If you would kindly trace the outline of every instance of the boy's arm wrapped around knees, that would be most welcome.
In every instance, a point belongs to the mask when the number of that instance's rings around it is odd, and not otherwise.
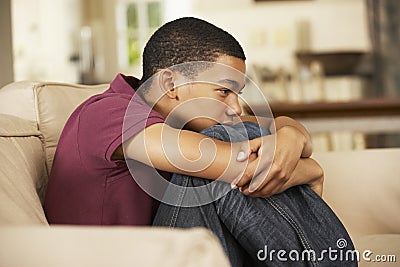
[[[272,134],[269,136],[252,140],[250,147],[252,147],[255,157],[250,157],[250,161],[270,161],[270,167],[267,169],[259,169],[251,171],[256,174],[254,177],[247,177],[237,182],[234,186],[240,188],[244,194],[256,197],[267,197],[281,192],[295,185],[308,184],[317,194],[322,195],[322,191],[324,178],[322,169],[315,160],[309,158],[312,153],[312,148],[310,136],[305,127],[296,121],[288,117],[279,117],[275,119],[246,116],[240,118],[246,121],[251,121],[260,123],[269,127]],[[272,146],[275,150],[271,151]]]

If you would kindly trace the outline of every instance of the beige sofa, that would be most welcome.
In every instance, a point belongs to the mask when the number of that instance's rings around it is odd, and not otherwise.
[[[155,266],[229,266],[229,262],[215,236],[204,229],[178,230],[144,227],[98,227],[48,226],[41,204],[59,135],[68,116],[76,106],[91,95],[105,91],[107,85],[89,87],[52,83],[17,82],[0,89],[0,267],[29,266],[83,266]]]
[[[109,85],[87,86],[59,83],[16,82],[0,88],[0,266],[163,266],[229,266],[228,261],[215,237],[204,229],[182,230],[170,230],[146,227],[96,227],[48,226],[41,204],[59,135],[66,120],[75,107],[91,95],[104,91]],[[324,197],[341,219],[353,238],[360,253],[360,266],[397,266],[396,263],[377,263],[372,261],[377,256],[386,256],[395,255],[400,263],[400,149],[383,149],[362,151],[321,153],[313,155],[325,169],[326,177]],[[372,254],[366,255],[372,260],[364,259],[362,253],[366,250],[371,250]]]

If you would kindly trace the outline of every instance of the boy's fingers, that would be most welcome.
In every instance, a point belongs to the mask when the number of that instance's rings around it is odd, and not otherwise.
[[[236,160],[240,162],[243,162],[249,159],[249,155],[251,155],[252,154],[254,149],[258,150],[260,145],[257,143],[260,143],[260,141],[256,141],[250,140],[246,142],[244,142],[242,143],[241,148],[237,155]]]
[[[263,185],[267,184],[269,180],[267,175],[269,174],[268,169],[266,169],[264,170],[252,179],[249,185],[249,192],[251,193],[258,190],[259,188],[263,187]]]
[[[239,188],[242,193],[243,194],[249,196],[250,194],[249,190],[248,189],[248,185],[246,185],[244,186]]]
[[[274,180],[269,181],[266,185],[262,186],[259,190],[261,194],[267,197],[275,194],[279,192],[279,191],[283,186],[284,184],[280,181],[276,179],[272,179]]]
[[[247,165],[246,169],[245,169],[243,174],[239,180],[233,182],[236,186],[237,187],[241,187],[245,185],[250,183],[251,180],[255,174],[257,168],[258,162],[258,160],[254,160],[253,162],[249,162]]]
[[[248,159],[249,155],[253,153],[258,153],[259,155],[262,144],[262,138],[256,138],[246,142],[241,149],[237,156],[237,161],[242,162]]]
[[[249,140],[249,143],[250,153],[257,153],[260,149],[262,145],[262,138],[254,138],[256,139]]]
[[[250,193],[251,193],[258,190],[267,184],[271,179],[270,170],[272,162],[272,159],[266,155],[259,155],[259,162],[260,162],[253,179],[251,181],[249,185],[249,189]]]

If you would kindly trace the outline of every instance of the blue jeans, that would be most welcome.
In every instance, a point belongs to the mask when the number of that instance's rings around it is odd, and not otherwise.
[[[212,231],[219,239],[230,261],[232,266],[357,266],[357,261],[348,250],[355,250],[352,242],[343,225],[325,202],[307,185],[295,186],[282,193],[266,198],[255,198],[243,195],[239,190],[230,190],[230,185],[223,182],[213,182],[209,192],[210,196],[214,197],[222,192],[228,192],[216,200],[208,204],[192,207],[182,206],[185,198],[198,199],[199,203],[203,203],[203,196],[185,194],[186,188],[203,186],[211,183],[211,180],[182,175],[173,174],[171,182],[181,186],[181,192],[173,197],[167,188],[165,195],[171,204],[171,198],[177,200],[172,205],[161,203],[152,225],[183,228],[205,227]],[[268,134],[256,124],[246,122],[240,125],[230,126],[216,125],[201,132],[208,136],[225,141],[235,142],[254,138]]]

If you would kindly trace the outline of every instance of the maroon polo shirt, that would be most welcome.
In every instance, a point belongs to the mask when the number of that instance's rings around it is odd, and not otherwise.
[[[128,127],[125,127],[124,140],[136,134],[152,124],[165,122],[160,114],[153,110],[137,95],[132,99],[139,84],[136,78],[119,74],[110,85],[109,89],[103,93],[90,98],[80,105],[72,114],[66,123],[59,140],[49,180],[45,198],[45,213],[50,224],[119,225],[150,225],[158,203],[149,196],[140,188],[132,177],[125,161],[121,160],[111,160],[112,155],[116,148],[122,144],[122,133],[125,113],[129,104],[130,115]],[[146,167],[140,174],[146,176]]]

